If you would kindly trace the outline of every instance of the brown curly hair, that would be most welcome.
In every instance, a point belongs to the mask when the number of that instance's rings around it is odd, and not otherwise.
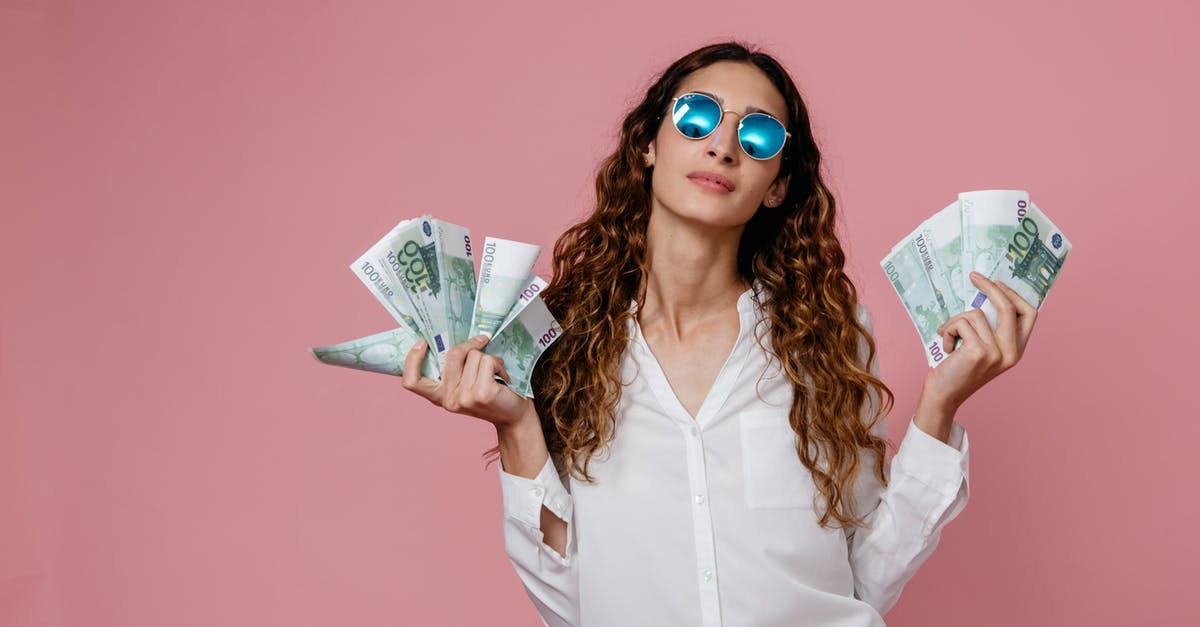
[[[532,374],[534,401],[551,455],[564,461],[571,476],[591,482],[588,466],[592,456],[605,450],[615,434],[615,412],[621,391],[620,359],[627,346],[631,302],[644,303],[640,287],[646,272],[646,231],[651,208],[650,177],[642,155],[657,132],[674,92],[689,73],[719,61],[749,62],[766,74],[788,104],[787,127],[793,132],[781,159],[780,176],[791,175],[787,195],[781,207],[758,210],[745,226],[737,255],[738,273],[748,284],[759,279],[767,295],[762,305],[770,320],[770,354],[779,360],[794,389],[789,421],[798,438],[797,453],[827,503],[819,524],[827,527],[831,516],[841,525],[864,525],[855,511],[852,489],[859,472],[861,448],[875,454],[874,474],[886,485],[883,454],[889,442],[871,432],[895,402],[891,390],[862,363],[858,344],[865,335],[869,362],[877,357],[874,340],[857,318],[857,292],[844,270],[845,255],[835,234],[835,200],[820,176],[820,153],[814,141],[805,103],[786,70],[771,56],[736,41],[706,45],[673,62],[649,88],[643,100],[623,120],[617,149],[601,162],[596,178],[596,206],[589,217],[569,228],[557,241],[553,253],[553,278],[540,295],[564,331],[538,361]],[[874,415],[863,415],[869,401],[885,396],[887,404],[873,403]],[[498,456],[499,446],[484,453]]]

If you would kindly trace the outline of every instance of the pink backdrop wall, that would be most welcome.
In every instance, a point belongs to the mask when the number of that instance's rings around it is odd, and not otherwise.
[[[972,398],[958,416],[971,435],[973,500],[887,618],[891,626],[1183,625],[1196,617],[1196,444],[1194,282],[1198,84],[1197,10],[1187,2],[973,3],[662,3],[462,3],[0,0],[0,625],[117,627],[244,625],[535,625],[538,620],[503,552],[497,472],[480,458],[496,438],[489,424],[440,411],[406,392],[394,378],[321,366],[305,349],[389,328],[391,321],[346,266],[399,218],[429,212],[485,233],[550,245],[588,207],[595,164],[611,147],[619,119],[665,63],[702,44],[730,36],[762,44],[788,64],[808,100],[843,214],[850,269],[876,321],[885,379],[899,396],[889,424],[896,439],[914,407],[926,367],[913,329],[877,264],[894,242],[964,189],[1026,188],[1076,245],[1021,364]]]

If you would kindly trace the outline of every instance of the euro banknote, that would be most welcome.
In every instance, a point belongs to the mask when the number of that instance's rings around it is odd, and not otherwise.
[[[387,240],[400,229],[410,224],[413,220],[407,219],[402,221],[352,263],[350,269],[395,319],[416,338],[424,337],[429,341],[422,327],[417,320],[417,314],[406,292],[388,266],[388,256],[386,250]],[[441,373],[437,360],[437,354],[433,351],[428,351],[423,368],[431,369],[436,373]]]
[[[499,238],[487,237],[483,248],[480,272],[470,329],[470,336],[481,334],[491,336],[498,330],[529,281],[532,268],[541,250],[539,246]]]
[[[445,296],[445,311],[446,329],[450,345],[456,345],[471,337],[470,331],[471,317],[476,295],[476,279],[470,233],[465,227],[434,219],[433,223],[437,231],[436,247],[439,276],[442,280]]]
[[[402,376],[404,363],[410,350],[421,338],[404,326],[361,338],[329,346],[314,347],[309,350],[320,361],[327,364],[397,376]],[[422,375],[431,378],[437,378],[439,373],[431,366],[430,352],[426,352],[426,357],[421,367]]]
[[[446,317],[446,302],[437,256],[436,229],[431,216],[427,215],[405,223],[391,232],[381,240],[381,251],[384,255],[384,268],[416,314],[415,318],[440,367],[451,345]]]
[[[898,242],[881,262],[881,266],[905,308],[918,333],[929,367],[936,367],[948,355],[936,330],[951,317],[973,308],[981,309],[994,330],[996,323],[996,311],[984,293],[979,291],[970,280],[970,272],[977,271],[990,279],[1003,281],[1036,307],[1041,307],[1071,248],[1071,244],[1062,233],[1029,199],[1028,192],[1021,190],[979,190],[960,193],[957,200],[923,222],[910,234]],[[957,338],[954,349],[962,343]]]
[[[534,366],[542,354],[562,333],[561,328],[540,298],[533,298],[503,327],[499,329],[484,348],[484,353],[497,356],[503,359],[506,370],[510,377],[509,386],[516,392],[527,397],[533,397],[530,382]]]
[[[475,253],[468,228],[425,215],[400,221],[350,265],[351,270],[401,326],[343,343],[309,348],[312,355],[325,364],[401,376],[406,356],[418,340],[424,339],[429,347],[420,368],[424,376],[440,380],[449,348],[481,333],[491,337],[483,352],[502,358],[511,380],[506,382],[517,393],[532,397],[529,375],[542,354],[561,334],[561,330],[539,295],[548,282],[531,272],[541,246],[491,237],[485,240],[481,271],[477,277],[474,263]]]
[[[1071,243],[1062,232],[1034,203],[1030,202],[1020,218],[1017,228],[1013,231],[1000,254],[992,253],[996,260],[991,268],[981,273],[1010,287],[1028,302],[1040,310],[1057,278],[1072,247]],[[981,309],[994,329],[996,325],[996,310],[986,293],[976,290],[974,296],[969,302],[969,307]]]

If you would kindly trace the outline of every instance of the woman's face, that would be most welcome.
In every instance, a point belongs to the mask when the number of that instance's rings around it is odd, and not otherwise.
[[[713,226],[734,226],[746,224],[762,204],[778,206],[786,192],[787,179],[778,179],[783,151],[767,161],[752,159],[741,149],[736,134],[741,117],[756,110],[762,110],[787,125],[787,110],[783,96],[757,67],[746,63],[722,61],[693,72],[681,84],[672,98],[694,90],[712,95],[726,112],[717,129],[703,139],[692,139],[684,136],[673,126],[668,108],[655,138],[644,155],[647,165],[651,165],[652,201],[655,210],[664,210]],[[724,178],[733,190],[704,181],[703,173],[712,173]]]

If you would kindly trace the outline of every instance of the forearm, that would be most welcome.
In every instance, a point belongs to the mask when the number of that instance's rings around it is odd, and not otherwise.
[[[541,426],[539,418],[531,403],[530,409],[525,418],[515,424],[497,428],[497,433],[501,462],[504,472],[517,476],[529,479],[535,478],[545,465],[549,456],[548,447]],[[568,524],[543,505],[540,514],[540,526],[545,544],[566,557]]]
[[[497,438],[504,471],[513,475],[531,479],[536,477],[544,465],[549,455],[547,444],[543,433],[538,415],[530,402],[529,410],[521,420],[514,424],[497,426]]]
[[[867,496],[879,495],[879,500],[872,509],[868,499],[866,527],[854,530],[850,543],[850,558],[855,581],[855,594],[884,614],[894,605],[905,585],[936,548],[942,529],[964,509],[969,497],[968,442],[966,431],[956,422],[950,421],[951,428],[946,442],[919,426],[915,418],[909,424],[899,448],[891,463],[890,479],[886,487],[876,480],[870,481],[864,489]],[[933,424],[930,429],[937,431],[940,412],[924,413],[924,418]]]
[[[917,427],[926,433],[943,442],[948,443],[957,409],[955,403],[939,398],[923,389],[913,420]]]

